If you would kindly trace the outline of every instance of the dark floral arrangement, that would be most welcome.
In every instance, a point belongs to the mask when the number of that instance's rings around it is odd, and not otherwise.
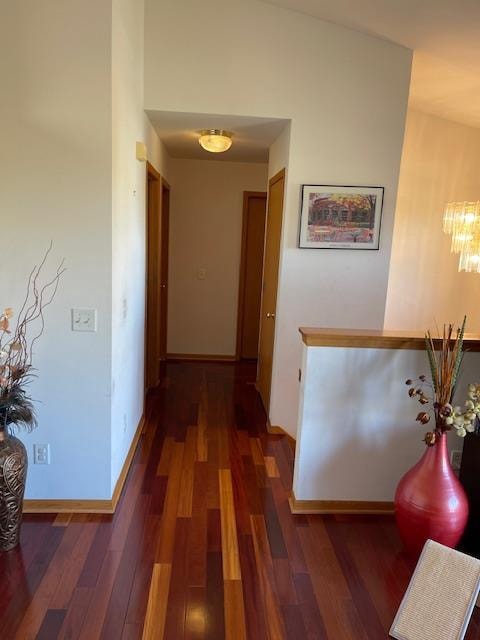
[[[33,402],[26,389],[33,377],[33,347],[44,331],[44,309],[52,303],[56,293],[60,278],[64,271],[62,262],[57,269],[53,278],[45,283],[40,282],[42,270],[46,262],[52,247],[50,245],[41,263],[33,268],[28,278],[26,294],[14,327],[10,327],[14,313],[11,307],[5,308],[0,315],[0,430],[5,430],[11,425],[30,431],[37,425]]]
[[[418,413],[416,420],[423,425],[428,424],[432,417],[435,423],[434,429],[426,433],[424,440],[428,446],[434,446],[439,439],[445,432],[454,430],[459,437],[465,437],[467,433],[475,431],[475,425],[480,417],[480,384],[472,384],[468,385],[468,395],[464,409],[458,406],[452,406],[464,354],[463,344],[466,321],[465,317],[461,327],[454,330],[453,325],[444,325],[441,343],[437,353],[434,340],[429,330],[425,336],[426,347],[431,373],[431,382],[427,381],[427,377],[423,374],[416,379],[409,379],[405,382],[409,387],[408,393],[410,397],[417,399],[422,406],[430,405],[429,410],[425,410]]]

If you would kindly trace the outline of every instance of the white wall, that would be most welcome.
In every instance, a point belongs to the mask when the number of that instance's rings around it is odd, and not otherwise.
[[[480,275],[458,272],[458,256],[450,253],[450,237],[443,233],[443,212],[447,202],[480,199],[480,130],[409,109],[401,166],[385,319],[385,327],[391,329],[421,330],[450,322],[459,322],[466,313],[470,330],[477,332],[480,326],[478,315],[478,298],[480,294]]]
[[[86,3],[31,0],[19,3],[1,3],[0,39],[9,55],[1,56],[2,98],[0,102],[0,207],[3,263],[0,269],[0,306],[19,306],[29,271],[52,239],[54,246],[49,272],[63,256],[67,266],[55,303],[46,311],[46,330],[34,355],[39,377],[32,386],[32,395],[38,402],[39,429],[29,435],[21,435],[30,456],[26,497],[33,499],[109,499],[141,413],[143,385],[143,344],[145,261],[145,165],[135,160],[135,140],[146,140],[152,163],[164,174],[168,158],[143,111],[143,1],[121,0]],[[74,306],[98,309],[97,333],[72,333],[70,311]],[[51,465],[33,465],[33,443],[50,443]]]
[[[0,58],[2,85],[0,105],[0,203],[2,258],[0,270],[0,306],[19,306],[31,266],[39,260],[51,239],[54,247],[50,268],[63,256],[68,270],[63,277],[55,303],[46,312],[46,331],[35,352],[38,377],[32,386],[32,395],[38,402],[39,428],[33,434],[22,437],[32,459],[34,443],[51,443],[51,465],[45,466],[30,464],[27,485],[27,498],[109,498],[111,486],[110,469],[111,254],[111,150],[112,146],[110,68],[111,6],[106,0],[90,3],[26,0],[1,3],[0,38],[3,54]],[[72,307],[96,308],[98,312],[98,333],[72,333],[70,311]]]
[[[411,52],[399,46],[255,0],[234,3],[214,0],[204,2],[165,0],[146,0],[145,81],[145,108],[150,109],[292,118],[278,305],[270,421],[295,435],[298,397],[296,383],[301,354],[298,326],[308,325],[379,328],[383,326],[394,210],[410,72]],[[386,187],[380,251],[299,250],[297,240],[301,183],[378,185]],[[198,25],[203,23],[208,14],[209,31],[216,36],[209,39]],[[220,82],[204,82],[208,69],[213,69]]]
[[[171,202],[170,231],[168,353],[184,354],[235,355],[238,293],[242,230],[243,191],[267,191],[267,166],[263,164],[205,160],[172,160],[170,164]],[[206,279],[198,280],[198,269],[206,269]]]
[[[293,491],[297,500],[335,500],[392,501],[398,481],[419,459],[425,449],[422,439],[429,428],[415,421],[419,406],[417,402],[408,397],[405,379],[428,373],[428,363],[425,351],[328,347],[304,347],[298,437],[296,451]],[[479,353],[466,353],[456,400],[462,406],[466,398],[466,385],[477,380],[480,357]],[[450,433],[449,443],[452,449],[463,450],[463,440]]]
[[[2,2],[1,41],[8,54],[0,58],[2,84],[0,166],[3,264],[0,273],[0,298],[17,306],[29,267],[52,238],[56,255],[65,256],[68,267],[55,305],[49,310],[47,330],[36,354],[40,376],[32,391],[39,400],[40,429],[24,439],[30,451],[33,441],[52,444],[52,465],[30,467],[27,496],[31,498],[109,498],[140,412],[139,372],[142,368],[142,323],[143,281],[135,286],[142,267],[142,170],[133,159],[135,139],[141,134],[150,141],[151,156],[161,173],[166,156],[141,112],[141,0],[87,3],[27,0],[15,3]],[[384,312],[384,295],[396,179],[411,53],[391,44],[252,0],[236,3],[209,0],[205,3],[148,0],[146,17],[146,108],[292,118],[287,198],[271,420],[294,432],[296,405],[291,379],[295,379],[300,352],[296,326],[308,323],[378,326]],[[387,194],[380,253],[350,256],[344,252],[306,252],[295,249],[300,181],[383,184]],[[70,308],[77,306],[98,309],[98,333],[70,333]],[[205,87],[205,72],[213,67],[223,82]],[[215,38],[209,40],[199,28],[207,12]],[[312,278],[312,273],[333,274],[331,278]],[[124,399],[123,392],[132,380],[136,382]]]
[[[144,25],[143,0],[114,0],[112,6],[112,210],[112,384],[111,455],[111,488],[112,492],[143,412],[144,388],[144,362],[146,226],[146,204],[145,197],[146,165],[135,158],[136,141],[144,141],[147,145],[149,159],[158,171],[166,178],[168,157],[143,110],[143,47]]]

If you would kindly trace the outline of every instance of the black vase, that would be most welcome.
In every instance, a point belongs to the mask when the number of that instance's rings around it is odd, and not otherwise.
[[[480,558],[480,436],[476,433],[468,433],[465,437],[459,478],[464,488],[468,498],[470,507],[469,518],[465,532],[458,548],[465,553]]]
[[[27,468],[27,454],[23,443],[6,429],[0,429],[0,551],[9,551],[18,545],[20,533]]]

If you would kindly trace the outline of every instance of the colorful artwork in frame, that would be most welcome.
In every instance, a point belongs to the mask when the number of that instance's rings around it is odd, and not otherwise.
[[[365,187],[318,185],[302,185],[302,201],[299,248],[378,250],[379,245],[380,230],[384,187]]]

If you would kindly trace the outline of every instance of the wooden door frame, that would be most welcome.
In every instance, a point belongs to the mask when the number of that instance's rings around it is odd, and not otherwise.
[[[150,191],[149,182],[152,181],[156,183],[157,194],[155,199],[158,218],[160,222],[161,216],[161,189],[162,179],[160,174],[151,163],[147,161],[146,164],[145,189],[145,208],[146,212],[145,219],[145,310],[144,333],[144,395],[146,395],[149,389],[149,375],[148,366],[149,362],[148,355],[149,340],[148,321],[149,283],[149,243],[151,231],[150,224]],[[159,302],[157,298],[156,303],[158,308]]]
[[[265,231],[264,266],[262,277],[262,283],[265,276],[266,237],[268,229],[268,208],[269,204],[268,200],[272,186],[283,179],[284,183],[282,211],[282,222],[280,236],[280,242],[279,259],[277,273],[275,305],[275,322],[272,352],[272,370],[270,380],[269,400],[268,407],[264,407],[269,421],[271,398],[271,392],[273,373],[273,368],[276,342],[277,322],[278,288],[280,269],[281,252],[283,233],[285,222],[285,200],[286,178],[286,169],[282,168],[269,179],[268,186],[266,222]],[[260,358],[258,358],[257,365],[256,388],[260,394],[259,385],[259,376]],[[262,325],[262,316],[260,322],[259,349],[260,345]],[[263,286],[262,288],[262,296],[260,313],[262,314],[263,308]]]
[[[244,323],[244,315],[243,315],[245,300],[245,288],[246,282],[245,278],[247,249],[247,235],[248,229],[247,225],[248,207],[250,198],[261,197],[266,199],[268,196],[267,192],[259,191],[243,191],[243,198],[242,227],[241,253],[239,279],[239,288],[237,308],[237,328],[236,345],[235,360],[241,360],[241,342]],[[263,267],[262,269],[262,283],[263,281]]]
[[[165,178],[161,177],[160,194],[160,214],[161,236],[160,274],[161,286],[163,282],[162,261],[162,252],[164,239],[163,236],[163,228],[164,218],[163,201],[164,191],[168,192],[168,212],[169,218],[168,231],[170,227],[170,218],[171,204],[170,200],[171,192],[171,187]],[[168,333],[168,299],[169,295],[168,290],[168,283],[169,265],[167,261],[167,290],[165,298],[166,299],[165,320],[165,354],[160,353],[160,360],[164,361],[167,359]],[[167,236],[167,242],[168,250],[167,255],[169,258],[169,239]],[[159,313],[163,313],[162,307]]]
[[[279,172],[269,179],[269,187],[273,186],[274,184],[280,180],[280,179],[285,178],[286,170],[285,168],[282,168]]]

